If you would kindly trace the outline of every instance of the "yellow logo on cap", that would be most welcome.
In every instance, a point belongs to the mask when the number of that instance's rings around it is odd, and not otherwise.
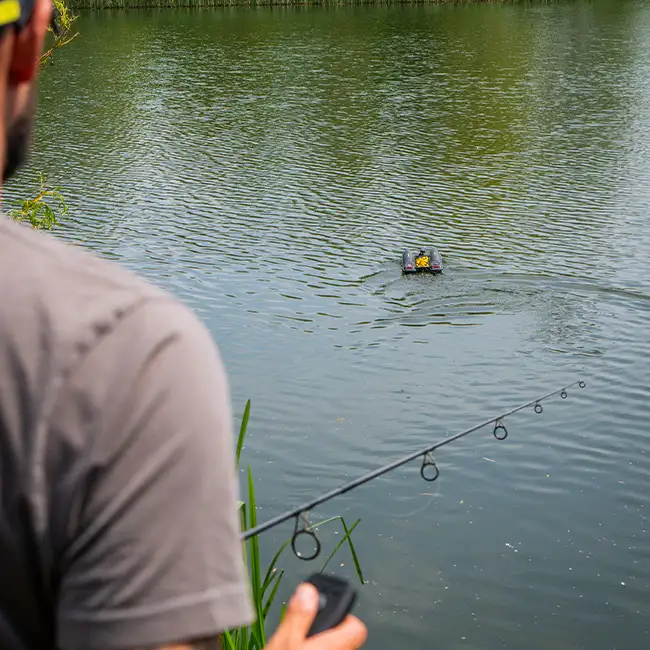
[[[0,25],[6,25],[17,21],[20,17],[20,5],[19,0],[0,0]]]

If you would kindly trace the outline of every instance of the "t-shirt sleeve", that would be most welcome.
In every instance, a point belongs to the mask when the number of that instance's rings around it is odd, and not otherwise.
[[[77,504],[68,523],[69,537],[61,554],[57,620],[58,646],[66,650],[108,650],[179,643],[218,634],[225,629],[252,622],[253,618],[239,532],[238,497],[229,391],[218,352],[208,332],[191,311],[172,300],[148,302],[125,317],[88,353],[62,393],[57,425],[75,459],[64,480],[75,489],[68,497]]]

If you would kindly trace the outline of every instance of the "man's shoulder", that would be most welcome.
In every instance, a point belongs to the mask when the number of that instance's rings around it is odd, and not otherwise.
[[[0,293],[3,297],[0,313],[0,354],[9,353],[22,359],[29,365],[38,361],[33,357],[36,350],[46,358],[51,371],[57,372],[73,364],[75,360],[113,330],[134,311],[142,310],[143,305],[156,304],[158,317],[165,311],[180,316],[185,323],[190,323],[194,317],[190,311],[170,294],[115,262],[104,259],[78,246],[62,242],[49,233],[36,232],[27,227],[7,221],[0,223]]]
[[[161,295],[162,290],[115,262],[107,260],[79,245],[65,242],[46,232],[38,231],[5,218],[0,224],[0,271],[0,282],[10,276],[20,276],[24,282],[34,282],[34,289],[54,289],[58,286],[69,288],[71,284],[79,286],[98,284],[105,289],[124,289],[144,295]]]

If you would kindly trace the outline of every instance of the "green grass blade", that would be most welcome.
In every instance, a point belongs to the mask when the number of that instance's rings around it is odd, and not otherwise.
[[[337,520],[341,519],[341,516],[335,516],[328,519],[319,522],[315,524],[310,524],[310,528],[311,530],[315,530],[319,527]]]
[[[278,589],[285,571],[283,570],[276,576],[278,576],[274,586],[264,606],[263,610],[264,620],[268,615],[269,611],[275,598]]]
[[[246,404],[240,427],[236,450],[236,465],[239,466],[240,458],[247,430],[251,406],[251,400],[249,399]]]
[[[257,619],[251,627],[251,633],[257,645],[256,647],[262,649],[266,644],[262,601],[263,597],[262,591],[259,549],[257,536],[248,539],[248,544],[250,551],[250,570],[252,586],[252,592],[253,602],[256,609]],[[248,469],[248,504],[249,524],[251,528],[257,524],[255,491],[252,471],[249,464]]]
[[[236,633],[233,639],[236,650],[243,650],[247,649],[248,645],[248,630],[239,629]]]
[[[222,647],[226,650],[237,650],[235,643],[232,638],[230,632],[224,631],[221,637],[222,641]]]
[[[286,614],[287,608],[287,604],[288,603],[284,602],[281,608],[280,617],[280,624],[284,619]]]
[[[247,528],[247,504],[244,502],[242,502],[240,508],[240,514],[241,528],[244,532]],[[249,564],[248,557],[248,544],[244,543],[243,556],[245,567],[248,568]]]
[[[265,645],[263,634],[261,632],[261,627],[263,630],[263,624],[259,622],[259,618],[258,620],[251,628],[251,635],[249,645],[250,650],[262,650]]]
[[[290,543],[291,540],[287,540],[280,548],[272,560],[267,570],[262,587],[262,594],[263,596],[274,576],[274,569],[276,568],[277,562],[280,556],[285,549]]]
[[[223,650],[262,650],[266,645],[266,637],[265,622],[275,601],[285,572],[277,567],[282,554],[290,543],[290,539],[282,544],[265,570],[263,581],[258,537],[254,536],[242,545],[242,553],[251,584],[251,596],[256,613],[257,619],[253,624],[223,633],[222,638]],[[342,516],[336,516],[311,525],[309,529],[314,530],[340,518],[345,534],[323,566],[322,572],[344,544],[348,544],[359,580],[365,584],[357,554],[352,539],[352,534],[360,520],[348,527]],[[247,479],[248,494],[246,501],[239,501],[238,506],[242,532],[257,525],[257,509],[254,482],[251,467],[247,466]],[[248,400],[242,418],[236,450],[237,467],[239,467],[249,420],[252,400]],[[283,602],[280,609],[280,621],[284,620],[288,604]]]
[[[334,549],[326,561],[321,570],[322,573],[329,563],[338,551],[349,538],[352,532],[356,527],[360,521],[359,518],[348,530],[346,526],[347,533],[340,541]]]
[[[357,574],[361,584],[365,584],[365,582],[358,558],[352,539],[351,534],[353,528],[360,522],[360,518],[354,523],[352,528],[349,530],[343,517],[341,517],[342,524],[346,533],[350,550]]]
[[[260,591],[260,564],[258,539],[256,535],[247,541],[250,550],[251,572],[251,576],[253,592],[256,597]],[[248,523],[250,528],[255,527],[257,522],[256,511],[256,505],[254,485],[251,468],[248,465]]]
[[[350,534],[352,530],[360,521],[355,522],[352,529],[348,529],[345,521],[342,516],[335,516],[317,523],[311,526],[312,530],[331,522],[340,519],[344,528],[346,535],[338,546],[335,552],[339,549],[341,545],[347,541],[349,546],[357,574],[361,583],[365,585],[365,581],[355,548]],[[330,562],[332,556],[330,556],[325,566]]]

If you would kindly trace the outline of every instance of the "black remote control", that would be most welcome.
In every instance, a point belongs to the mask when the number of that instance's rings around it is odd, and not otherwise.
[[[314,585],[318,590],[320,599],[318,611],[307,635],[309,637],[336,626],[344,620],[351,610],[356,600],[357,593],[346,580],[329,574],[315,573],[307,581]]]

